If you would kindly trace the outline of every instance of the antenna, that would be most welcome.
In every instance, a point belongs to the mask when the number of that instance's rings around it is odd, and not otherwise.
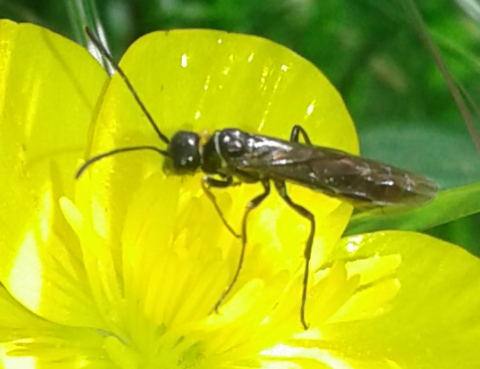
[[[139,97],[128,78],[118,64],[114,60],[96,36],[89,27],[85,27],[86,34],[90,40],[96,47],[99,51],[107,60],[113,68],[120,76],[124,81],[130,91],[138,104],[146,116],[151,125],[161,140],[167,145],[170,141],[159,129],[155,123],[152,117],[142,102]]]
[[[85,27],[86,34],[90,40],[110,64],[116,72],[120,75],[147,118],[153,128],[159,137],[165,144],[169,144],[170,140],[163,134],[161,132],[155,123],[152,117],[140,99],[128,78],[118,64],[116,64],[111,56],[99,40],[89,28]],[[149,150],[154,151],[165,157],[169,156],[168,152],[160,149],[154,146],[135,146],[116,149],[96,155],[87,160],[78,170],[74,178],[79,179],[86,169],[96,162],[104,158],[112,156],[120,153],[144,150]]]
[[[121,148],[99,154],[88,159],[77,171],[75,175],[75,179],[79,179],[86,169],[96,162],[104,158],[121,153],[135,151],[145,150],[149,150],[154,151],[162,155],[167,157],[169,156],[168,152],[160,149],[154,146],[135,146],[129,147]]]

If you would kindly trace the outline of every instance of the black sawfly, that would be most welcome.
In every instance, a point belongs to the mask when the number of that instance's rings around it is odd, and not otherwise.
[[[107,157],[121,153],[144,150],[154,151],[164,157],[164,169],[166,173],[178,175],[191,175],[200,171],[205,174],[202,181],[203,189],[213,203],[223,222],[235,237],[241,237],[242,243],[239,260],[234,276],[214,307],[215,312],[235,285],[242,267],[247,243],[246,225],[249,213],[260,205],[270,194],[272,181],[277,192],[290,207],[310,222],[310,230],[304,251],[305,264],[300,312],[300,319],[304,328],[309,329],[305,316],[309,275],[309,268],[316,225],[314,215],[304,207],[294,202],[287,193],[286,182],[290,182],[348,202],[360,209],[378,207],[410,205],[419,205],[433,199],[438,191],[437,183],[423,175],[415,174],[372,160],[363,158],[335,149],[313,145],[306,131],[299,124],[293,127],[289,141],[278,138],[249,133],[235,128],[226,128],[214,132],[203,145],[200,134],[190,131],[178,131],[170,139],[161,132],[125,74],[88,27],[86,31],[89,38],[124,81],[161,141],[167,146],[165,150],[152,146],[123,147],[91,157],[77,171],[76,178],[80,177],[84,171],[94,163]],[[237,235],[224,218],[209,188],[225,188],[244,183],[258,183],[259,181],[265,190],[248,203],[242,219],[241,235]],[[301,135],[304,142],[300,142]]]

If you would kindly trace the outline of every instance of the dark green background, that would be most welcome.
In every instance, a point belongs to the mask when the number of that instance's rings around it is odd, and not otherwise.
[[[267,0],[263,1],[255,0],[136,0],[98,0],[96,6],[115,58],[119,59],[130,43],[143,34],[160,29],[201,27],[256,34],[272,39],[289,47],[319,66],[341,92],[354,119],[360,136],[362,154],[414,171],[427,174],[439,182],[442,189],[450,188],[480,181],[480,155],[477,151],[463,119],[442,76],[421,41],[421,34],[414,26],[412,14],[405,11],[404,0]],[[416,1],[434,40],[441,50],[450,69],[475,101],[480,91],[479,68],[480,26],[452,0],[424,0]],[[18,21],[27,21],[39,24],[76,40],[67,4],[73,0],[0,0],[0,16]],[[428,232],[454,242],[480,254],[480,216],[474,215],[428,230]]]

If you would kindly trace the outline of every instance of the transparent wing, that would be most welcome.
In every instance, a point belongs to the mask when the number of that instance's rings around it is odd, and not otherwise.
[[[236,164],[239,169],[248,172],[260,172],[272,179],[277,179],[292,182],[350,202],[357,208],[367,208],[389,206],[413,206],[422,204],[434,198],[439,190],[436,182],[423,175],[412,173],[377,161],[356,156],[334,149],[316,146],[309,146],[263,137],[259,137],[261,144],[256,146],[256,149],[243,156]]]

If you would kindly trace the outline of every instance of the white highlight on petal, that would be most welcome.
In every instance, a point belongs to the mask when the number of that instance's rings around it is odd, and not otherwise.
[[[298,355],[298,351],[299,350],[294,347],[280,344],[272,348],[262,351],[261,354],[264,355],[282,357],[289,357],[296,356],[297,353]]]
[[[320,350],[319,355],[320,361],[328,365],[332,368],[337,369],[356,369],[346,361],[334,355],[328,351],[326,350]]]
[[[15,356],[8,356],[8,348],[3,345],[0,349],[0,367],[3,369],[37,369],[36,361],[35,357],[29,356],[25,357]]]
[[[205,91],[209,89],[209,85],[211,82],[211,75],[208,75],[206,79],[205,86],[204,84],[204,89]]]
[[[50,191],[45,191],[41,207],[38,216],[38,227],[28,231],[19,246],[16,258],[13,262],[7,282],[13,292],[14,291],[16,297],[34,311],[38,311],[41,303],[41,293],[43,281],[43,268],[39,253],[39,247],[38,243],[47,244],[50,233],[50,226],[52,223],[52,201]]]
[[[15,259],[9,275],[7,284],[14,293],[16,298],[29,307],[29,310],[38,311],[40,307],[42,286],[43,282],[43,270],[38,251],[37,243],[33,229],[26,234],[24,239],[20,245]]]
[[[296,347],[285,345],[280,344],[270,349],[262,351],[261,354],[267,356],[283,357],[287,359],[290,358],[310,358],[326,364],[330,367],[336,369],[355,369],[349,363],[335,356],[326,350],[322,350],[314,348],[310,348]]]
[[[307,115],[311,115],[315,106],[315,102],[313,102],[308,106],[307,111]]]
[[[262,75],[260,81],[261,84],[263,89],[265,90],[265,86],[267,77],[269,75],[270,71],[269,67],[265,65],[262,71]]]
[[[349,242],[346,247],[348,252],[352,253],[356,252],[359,248],[361,243],[363,240],[363,235],[359,235],[357,236],[353,236],[349,238]]]
[[[357,252],[358,246],[358,245],[354,243],[348,243],[347,247],[347,251],[351,253],[355,252],[356,250]]]
[[[184,69],[187,65],[187,54],[183,54],[182,56],[181,63],[182,67],[184,67]]]

